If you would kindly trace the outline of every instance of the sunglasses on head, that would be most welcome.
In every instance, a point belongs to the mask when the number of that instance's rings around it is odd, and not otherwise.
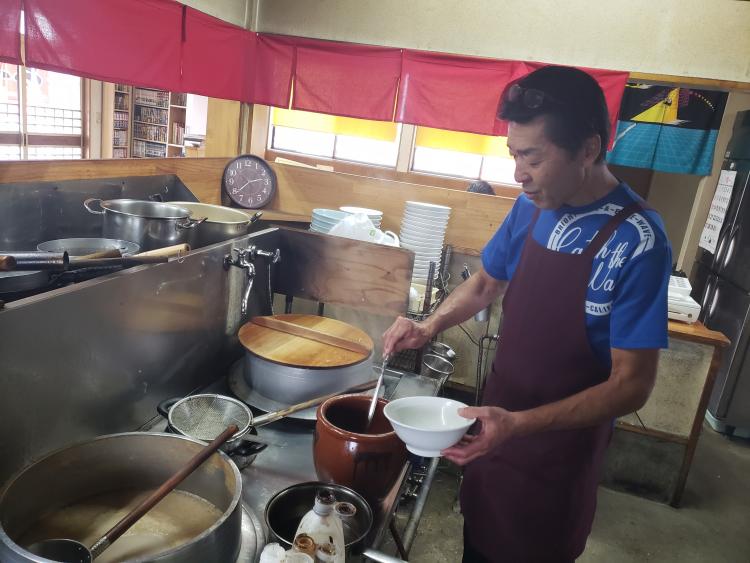
[[[545,100],[555,103],[559,105],[565,105],[560,101],[542,90],[531,88],[527,88],[523,87],[518,84],[513,84],[508,90],[506,97],[506,101],[513,103],[522,102],[525,107],[529,109],[536,109],[542,106]]]

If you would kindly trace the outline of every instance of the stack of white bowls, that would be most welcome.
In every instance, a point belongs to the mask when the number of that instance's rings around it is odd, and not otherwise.
[[[333,226],[350,214],[343,211],[331,209],[317,208],[312,210],[312,216],[310,230],[321,233],[326,234],[330,231]]]
[[[344,212],[353,214],[362,213],[366,214],[373,224],[376,229],[380,229],[383,217],[383,212],[379,210],[350,206],[343,206],[338,209]]]
[[[412,201],[407,201],[406,203],[400,231],[401,247],[412,250],[415,254],[415,259],[412,280],[417,281],[423,281],[427,280],[430,262],[436,262],[435,278],[439,273],[443,244],[451,209],[450,207]]]

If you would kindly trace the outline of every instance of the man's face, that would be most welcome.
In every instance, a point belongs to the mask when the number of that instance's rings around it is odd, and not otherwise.
[[[546,136],[544,117],[540,116],[525,124],[510,121],[508,131],[508,148],[516,163],[515,180],[522,185],[524,192],[537,207],[543,209],[556,209],[565,204],[578,205],[582,188],[591,159],[587,158],[583,149],[574,155],[552,143]]]

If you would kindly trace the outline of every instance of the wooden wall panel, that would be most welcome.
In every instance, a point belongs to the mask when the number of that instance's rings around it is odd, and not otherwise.
[[[228,158],[173,158],[171,159],[125,159],[103,160],[51,161],[35,161],[9,162],[0,164],[0,183],[86,179],[128,176],[141,176],[171,174],[176,174],[202,202],[220,204],[220,178]]]
[[[476,251],[481,250],[511,209],[515,199],[419,185],[402,182],[297,167],[288,165],[272,164],[277,174],[280,188],[277,196],[268,208],[299,216],[309,217],[315,207],[336,208],[341,205],[352,205],[378,209],[384,212],[383,229],[398,231],[406,200],[414,200],[450,206],[452,210],[445,241],[458,248]]]
[[[312,210],[317,207],[337,208],[342,205],[353,205],[381,209],[384,213],[383,228],[398,232],[405,201],[414,200],[450,206],[452,211],[445,242],[464,252],[477,253],[494,233],[510,210],[515,200],[509,197],[486,195],[342,173],[323,171],[273,163],[279,182],[278,194],[265,210],[265,218],[275,221],[309,221]],[[221,202],[220,191],[221,174],[229,158],[173,158],[166,159],[12,162],[0,164],[0,183],[81,179],[164,174],[176,174],[201,201],[216,204]]]
[[[205,144],[205,157],[232,157],[239,155],[240,119],[241,103],[236,101],[208,98],[207,120]]]
[[[330,304],[339,304],[381,315],[402,315],[406,313],[414,257],[412,253],[402,249],[291,229],[280,229],[280,239],[281,259],[275,285],[276,292]]]

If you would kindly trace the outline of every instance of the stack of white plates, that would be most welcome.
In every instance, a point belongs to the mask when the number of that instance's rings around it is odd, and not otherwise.
[[[362,213],[366,214],[373,224],[376,229],[380,229],[383,217],[383,212],[379,210],[358,207],[348,206],[343,206],[338,209],[344,212],[354,214],[358,213]]]
[[[335,225],[341,220],[350,214],[343,211],[331,209],[315,208],[312,212],[312,216],[310,230],[321,233],[327,234],[331,229]]]
[[[436,278],[439,273],[443,244],[451,209],[450,207],[420,202],[408,201],[406,203],[400,231],[401,246],[416,253],[412,279],[418,281],[427,279],[430,261],[436,263]]]

